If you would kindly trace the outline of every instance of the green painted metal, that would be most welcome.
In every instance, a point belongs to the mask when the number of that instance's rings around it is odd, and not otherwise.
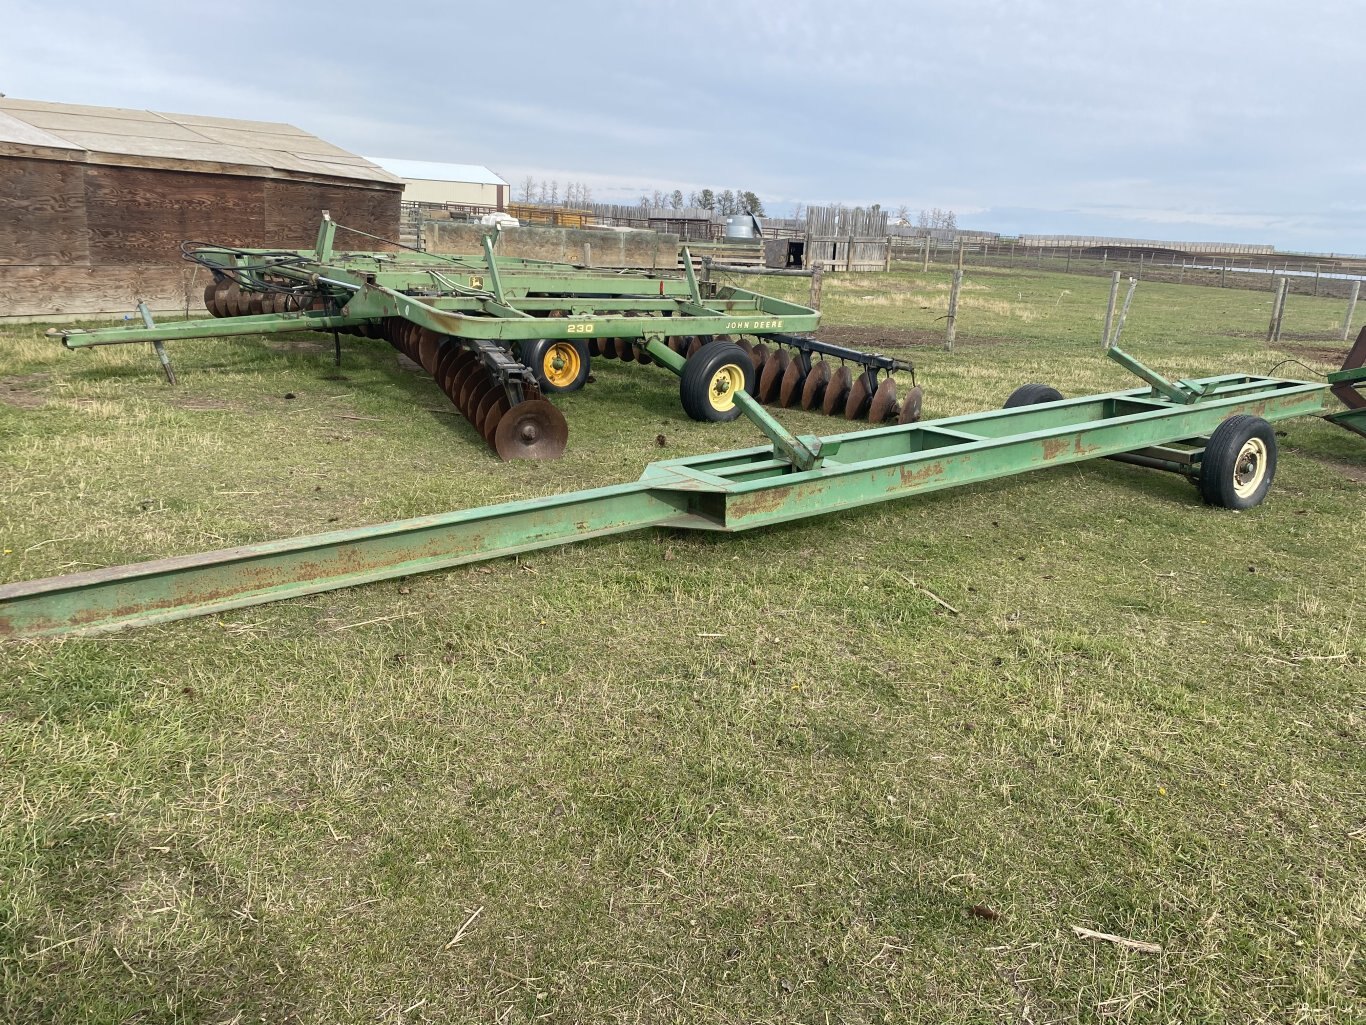
[[[688,335],[804,333],[817,329],[818,311],[740,288],[698,282],[688,263],[683,277],[641,271],[603,272],[567,264],[495,256],[492,239],[486,237],[482,256],[450,256],[422,253],[349,253],[333,251],[334,223],[324,219],[315,250],[292,251],[195,249],[196,260],[264,291],[283,282],[324,308],[309,313],[327,319],[304,320],[296,313],[263,314],[251,317],[199,318],[150,328],[130,326],[88,331],[72,329],[61,335],[68,348],[318,328],[328,329],[356,327],[387,317],[400,317],[448,336],[506,342],[543,338],[640,338],[646,333],[666,337]]]
[[[803,470],[771,445],[650,464],[638,482],[558,496],[28,582],[0,586],[0,639],[97,632],[194,616],[649,527],[739,531],[1078,461],[1137,452],[1205,436],[1230,415],[1251,414],[1273,421],[1323,412],[1328,392],[1323,384],[1227,374],[1190,383],[1199,391],[1192,401],[1175,402],[1146,388],[818,438],[824,457],[819,465]]]

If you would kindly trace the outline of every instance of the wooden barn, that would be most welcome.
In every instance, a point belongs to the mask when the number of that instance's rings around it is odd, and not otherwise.
[[[398,236],[403,184],[400,178],[319,138],[284,124],[0,98],[0,320],[122,314],[144,300],[153,310],[201,313],[204,272],[180,258],[180,242],[190,240],[256,247],[307,248],[313,244],[321,211],[328,209],[336,222],[390,239]],[[341,233],[337,243],[359,249],[378,248],[371,241]]]

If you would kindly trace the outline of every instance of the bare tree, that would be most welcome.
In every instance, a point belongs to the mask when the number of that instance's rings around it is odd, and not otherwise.
[[[538,203],[545,204],[549,202],[549,182],[542,180],[539,187],[539,194]]]
[[[681,190],[675,189],[671,194],[669,198],[669,207],[676,211],[683,209],[683,194]]]
[[[558,181],[554,179],[551,183],[550,198],[550,204],[553,206],[559,206],[558,185]]]
[[[527,175],[523,180],[521,184],[521,196],[522,202],[527,203],[533,202],[536,188],[536,182],[533,176]]]
[[[907,204],[901,204],[896,209],[894,217],[896,221],[909,223],[909,210]]]

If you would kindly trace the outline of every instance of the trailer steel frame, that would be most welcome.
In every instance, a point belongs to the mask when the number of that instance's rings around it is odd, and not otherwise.
[[[804,466],[777,444],[659,462],[649,465],[637,482],[469,510],[0,586],[0,639],[93,633],[202,615],[646,528],[735,532],[1085,460],[1110,457],[1200,477],[1204,440],[1232,417],[1256,417],[1259,423],[1324,412],[1328,391],[1321,383],[1232,374],[1178,383],[1159,378],[1155,386],[803,440],[810,463]]]

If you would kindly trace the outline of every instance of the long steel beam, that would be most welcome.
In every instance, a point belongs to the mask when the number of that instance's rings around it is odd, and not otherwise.
[[[0,586],[0,639],[98,632],[195,616],[650,527],[738,531],[1063,464],[1127,453],[1208,435],[1224,418],[1241,413],[1275,420],[1321,413],[1328,399],[1325,385],[1289,380],[1229,375],[1196,381],[1200,398],[1181,404],[1140,389],[820,438],[821,463],[801,470],[766,446],[650,464],[638,482],[557,496]]]

